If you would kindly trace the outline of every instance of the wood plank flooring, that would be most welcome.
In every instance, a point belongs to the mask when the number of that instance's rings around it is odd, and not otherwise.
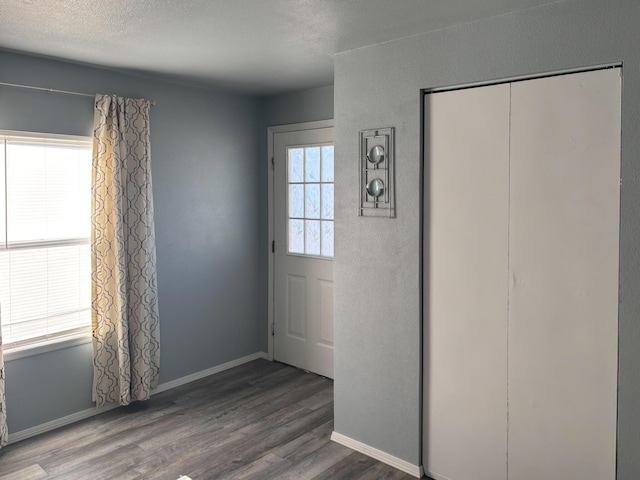
[[[329,440],[333,426],[333,384],[331,380],[278,363],[259,360],[153,396],[151,400],[116,409],[77,423],[0,449],[0,480],[66,479],[71,480],[143,479],[174,480],[186,474],[194,480],[219,479],[318,479],[405,480],[413,477]]]

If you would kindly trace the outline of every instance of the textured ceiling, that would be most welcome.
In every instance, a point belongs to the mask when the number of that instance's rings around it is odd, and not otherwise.
[[[0,0],[0,48],[142,73],[149,73],[196,85],[225,87],[249,93],[265,94],[325,85],[333,83],[333,54],[343,51],[558,1],[542,0]]]

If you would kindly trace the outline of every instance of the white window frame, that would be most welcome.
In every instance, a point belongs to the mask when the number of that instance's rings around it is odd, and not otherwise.
[[[320,198],[322,198],[322,185],[330,185],[335,188],[335,163],[334,166],[334,180],[329,182],[322,180],[322,170],[320,173],[320,179],[316,182],[307,181],[303,178],[302,182],[289,182],[289,151],[292,149],[303,149],[306,156],[306,149],[312,147],[320,147],[321,149],[328,146],[335,147],[335,142],[333,143],[321,143],[293,145],[287,147],[286,163],[285,167],[287,170],[287,190],[285,194],[287,210],[286,215],[287,220],[285,241],[286,245],[286,255],[291,256],[303,257],[330,261],[334,261],[335,252],[330,256],[322,255],[322,248],[320,254],[315,254],[295,252],[290,252],[289,241],[289,233],[290,225],[289,220],[302,220],[303,222],[308,220],[321,222],[330,222],[333,226],[335,239],[335,211],[334,218],[328,219],[322,218],[322,214],[317,218],[306,217],[306,185],[318,185],[321,191]],[[289,216],[289,189],[290,185],[301,185],[305,191],[303,200],[305,213],[304,217],[293,217]],[[334,150],[334,163],[335,161],[335,148]],[[305,244],[306,242],[306,231],[305,233]],[[319,208],[322,210],[322,203]],[[334,191],[334,200],[335,198],[335,190]]]
[[[69,347],[90,343],[92,339],[91,332],[91,324],[48,337],[38,337],[2,345],[4,361],[10,361],[26,357]],[[36,140],[45,140],[92,143],[92,137],[31,132],[4,130],[0,130],[0,137],[13,137],[32,138]],[[61,246],[89,244],[91,238],[67,238],[59,240],[48,240],[35,242],[13,243],[10,247],[4,238],[0,243],[5,246],[0,248],[14,250],[52,246]],[[5,190],[5,197],[3,201],[5,208],[5,219],[7,195]],[[5,154],[5,164],[1,167],[5,168],[5,179],[6,177],[6,151]],[[0,148],[5,148],[6,143],[2,142]]]

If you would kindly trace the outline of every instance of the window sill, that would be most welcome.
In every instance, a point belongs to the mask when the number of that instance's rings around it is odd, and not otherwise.
[[[92,338],[90,332],[86,332],[64,337],[12,348],[5,348],[3,352],[3,357],[5,362],[9,362],[18,359],[66,348],[84,344],[91,343]]]

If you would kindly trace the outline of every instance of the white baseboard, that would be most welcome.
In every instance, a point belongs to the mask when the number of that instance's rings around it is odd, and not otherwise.
[[[65,426],[108,411],[119,407],[119,404],[115,404],[102,407],[95,407],[84,410],[26,429],[22,430],[18,432],[9,434],[8,444],[12,444],[43,433]]]
[[[268,355],[264,352],[259,352],[234,360],[230,361],[220,365],[212,367],[208,369],[185,376],[178,379],[160,384],[156,389],[152,391],[152,395],[166,391],[206,377],[250,362],[259,359],[267,359]]]
[[[333,431],[331,436],[331,440],[391,466],[417,478],[421,478],[423,475],[423,471],[422,466],[412,464],[406,461],[363,443],[341,434]]]
[[[12,444],[26,439],[79,421],[111,410],[121,406],[117,404],[107,406],[91,408],[23,430],[9,434],[8,444]],[[267,359],[268,355],[264,352],[258,352],[223,364],[174,380],[159,385],[150,395],[153,395],[181,386],[194,381],[241,365],[259,359]]]

